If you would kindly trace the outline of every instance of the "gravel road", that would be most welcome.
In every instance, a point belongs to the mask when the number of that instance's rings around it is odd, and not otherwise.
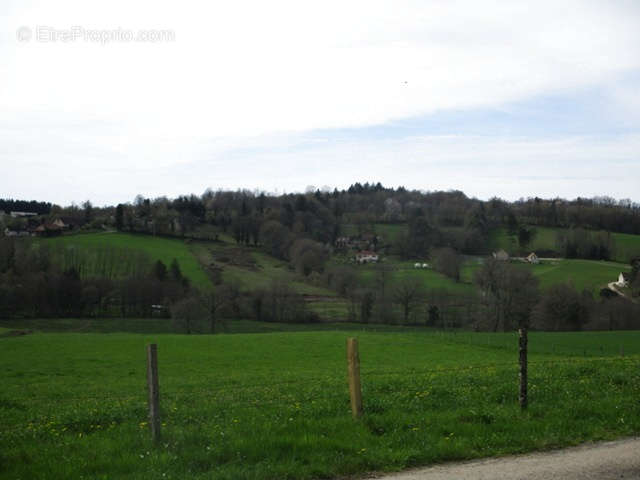
[[[640,480],[640,437],[616,441],[586,444],[578,447],[531,454],[447,464],[391,475],[369,477],[384,480],[442,480],[446,479],[475,480],[525,480],[559,479],[566,480],[607,480],[611,479]]]

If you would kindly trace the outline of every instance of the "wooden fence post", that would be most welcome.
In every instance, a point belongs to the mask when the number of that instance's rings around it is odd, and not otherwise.
[[[147,377],[148,393],[149,415],[149,422],[153,441],[156,442],[160,439],[160,427],[161,425],[159,407],[159,387],[158,374],[157,351],[157,344],[151,344],[147,346]]]
[[[527,368],[528,332],[526,327],[522,327],[518,330],[519,336],[519,365],[520,369],[519,376],[520,383],[519,396],[519,401],[521,409],[526,409],[528,404],[527,393]]]
[[[347,338],[347,349],[348,371],[349,386],[352,414],[354,418],[359,418],[362,414],[362,400],[360,376],[360,363],[358,349],[358,341],[354,338]]]

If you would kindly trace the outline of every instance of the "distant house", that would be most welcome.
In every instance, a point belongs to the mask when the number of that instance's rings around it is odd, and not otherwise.
[[[532,264],[536,264],[540,263],[540,261],[536,254],[533,252],[526,257],[526,261]]]
[[[500,261],[508,261],[509,259],[509,254],[504,250],[502,249],[497,252],[493,252],[493,258]]]
[[[53,223],[52,221],[52,225],[54,225],[60,228],[61,229],[67,229],[68,227],[62,220],[58,218]]]
[[[356,253],[355,259],[357,263],[374,263],[378,262],[379,258],[378,254],[372,251],[364,250]]]
[[[55,223],[46,223],[41,225],[34,229],[34,234],[38,236],[56,236],[61,234],[63,229],[62,227]]]
[[[629,284],[629,274],[625,272],[621,272],[619,275],[618,280],[619,281],[615,282],[615,286],[623,288],[628,286]]]
[[[27,212],[15,211],[11,211],[10,215],[14,218],[26,217],[37,216],[38,214],[34,212]]]
[[[5,236],[10,237],[19,237],[30,236],[31,234],[29,231],[25,230],[10,230],[9,228],[5,228],[4,233]]]

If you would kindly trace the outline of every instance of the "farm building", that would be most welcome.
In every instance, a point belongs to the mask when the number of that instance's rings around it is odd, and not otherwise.
[[[46,223],[41,225],[34,229],[35,235],[40,236],[56,236],[61,234],[63,229],[58,223],[54,222],[55,223]]]
[[[52,225],[54,225],[62,229],[64,229],[68,228],[68,225],[67,225],[59,218],[52,222]]]
[[[356,253],[355,259],[357,263],[374,263],[378,262],[379,258],[378,254],[372,251],[364,250]]]
[[[621,287],[627,287],[629,283],[629,275],[625,272],[621,272],[619,275],[618,280],[615,284],[616,286]]]
[[[502,249],[497,252],[493,252],[493,258],[495,258],[497,260],[504,261],[508,261],[509,259],[509,254],[504,250]]]

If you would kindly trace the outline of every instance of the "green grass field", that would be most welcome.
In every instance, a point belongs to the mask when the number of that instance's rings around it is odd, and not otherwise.
[[[415,331],[411,333],[340,331],[198,336],[155,334],[38,334],[0,339],[0,477],[38,479],[95,478],[298,479],[321,478],[394,470],[437,462],[528,451],[640,433],[640,334],[636,332],[602,332],[595,334],[533,334],[531,338],[530,408],[522,414],[517,405],[516,343],[514,334],[443,334]],[[145,383],[145,344],[158,343],[163,432],[161,441],[155,448],[150,441],[146,416]],[[346,378],[345,339],[353,334],[359,338],[365,415],[359,422],[351,419]],[[618,356],[617,344],[626,344],[625,357]],[[586,359],[582,350],[588,347],[591,353]]]
[[[616,260],[627,263],[634,257],[640,257],[640,235],[634,235],[618,233],[614,233],[613,235],[616,246]]]
[[[569,260],[557,260],[545,261],[537,265],[519,262],[512,262],[519,268],[531,269],[532,273],[539,278],[541,289],[547,289],[555,284],[564,283],[570,283],[579,291],[588,290],[597,295],[601,288],[605,287],[609,282],[616,281],[620,272],[630,270],[629,265],[613,262],[573,259]],[[404,279],[419,279],[427,289],[445,289],[452,293],[468,294],[474,292],[473,275],[482,265],[480,258],[469,257],[462,267],[461,276],[461,282],[457,283],[451,279],[431,269],[416,269],[413,262],[403,262],[388,256],[384,264],[393,268],[391,288]],[[357,267],[362,285],[371,287],[375,285],[376,265],[362,265]]]
[[[555,284],[564,283],[571,283],[577,291],[587,290],[597,295],[601,288],[606,287],[609,282],[617,281],[620,271],[630,271],[629,265],[612,262],[573,259],[571,260],[562,260],[546,261],[538,265],[520,264],[515,264],[522,268],[526,268],[531,269],[534,275],[539,279],[541,288],[545,289],[550,287]]]
[[[318,287],[304,281],[303,277],[290,269],[287,262],[276,259],[256,248],[246,247],[239,247],[233,244],[223,242],[215,243],[194,242],[190,247],[195,256],[202,265],[220,269],[223,282],[238,282],[243,289],[250,290],[263,289],[268,291],[276,280],[284,282],[297,292],[301,294],[325,296],[336,296],[335,292],[324,288]]]
[[[339,321],[347,318],[347,301],[337,296],[335,291],[313,284],[307,279],[290,268],[288,263],[277,259],[263,252],[259,248],[245,247],[239,247],[234,243],[222,241],[213,243],[209,242],[193,242],[190,246],[191,251],[205,269],[219,269],[223,282],[235,282],[244,290],[250,291],[260,289],[268,291],[272,288],[275,282],[280,282],[285,284],[296,292],[313,298],[308,303],[309,308],[324,320],[331,321]]]
[[[425,289],[445,289],[453,293],[471,293],[475,287],[466,281],[464,274],[462,275],[463,281],[458,283],[430,268],[426,269],[418,269],[414,267],[415,262],[409,261],[403,261],[393,257],[385,257],[382,265],[392,268],[390,287],[393,288],[399,283],[407,279],[412,279],[420,281],[423,285]],[[363,286],[371,288],[375,286],[378,265],[368,264],[356,265],[359,280]]]
[[[557,251],[556,240],[557,233],[564,229],[535,226],[536,233],[533,240],[526,250],[531,251]],[[490,246],[492,250],[503,249],[512,255],[516,255],[520,250],[516,235],[510,235],[506,228],[501,227],[493,230],[490,235]]]
[[[611,233],[615,245],[614,260],[621,263],[629,263],[630,259],[636,256],[640,256],[640,235],[634,235],[618,233]],[[557,251],[556,237],[558,233],[567,229],[545,227],[535,226],[536,234],[531,244],[527,249],[527,252],[536,251]],[[492,231],[490,237],[490,245],[493,250],[503,249],[512,255],[517,254],[520,249],[515,235],[509,235],[505,228],[499,228]]]
[[[162,260],[168,267],[174,258],[178,261],[183,274],[189,278],[194,285],[203,288],[211,287],[211,282],[190,250],[188,244],[182,240],[144,235],[137,235],[122,233],[93,233],[89,234],[62,236],[44,240],[52,245],[60,245],[66,247],[75,247],[89,252],[102,247],[111,247],[122,249],[138,250],[146,253],[152,261]]]

